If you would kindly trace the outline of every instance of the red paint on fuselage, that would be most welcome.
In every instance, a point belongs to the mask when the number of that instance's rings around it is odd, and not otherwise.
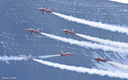
[[[26,30],[29,31],[31,34],[31,36],[33,32],[37,34],[38,36],[38,33],[41,33],[39,29],[39,28],[36,30],[35,30],[31,28]]]
[[[36,33],[40,33],[41,32],[36,30],[30,29],[28,29],[28,31]]]
[[[75,34],[73,31],[63,30],[62,31],[66,33]]]
[[[97,58],[93,58],[98,61],[107,62],[107,60],[105,59]]]
[[[74,30],[70,31],[71,30],[67,30],[65,29],[61,31],[65,32],[67,35],[67,33],[71,34],[75,34]]]
[[[72,53],[63,53],[59,56],[67,56],[74,55]]]
[[[43,12],[52,13],[52,11],[47,9],[39,8],[39,10]]]
[[[29,56],[23,55],[19,55],[19,57],[23,57],[29,60],[32,60],[32,58],[30,54]]]

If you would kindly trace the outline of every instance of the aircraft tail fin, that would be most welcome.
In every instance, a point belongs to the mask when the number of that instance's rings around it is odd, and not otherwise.
[[[106,59],[105,55],[104,58],[105,59]]]
[[[31,58],[33,56],[30,54],[27,56]]]
[[[51,10],[49,6],[48,10]]]
[[[28,28],[31,30],[32,30],[32,28]]]
[[[64,53],[62,49],[61,52],[62,53]]]
[[[72,30],[74,33],[74,28]]]
[[[39,27],[38,29],[37,27],[37,31],[40,31]]]

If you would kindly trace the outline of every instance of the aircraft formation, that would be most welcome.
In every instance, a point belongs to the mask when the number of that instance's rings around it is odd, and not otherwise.
[[[65,35],[70,34],[73,36],[74,34],[75,36],[74,27],[72,30],[64,29],[61,31],[64,32]],[[37,35],[41,33],[41,32],[39,28],[37,30],[31,28],[27,29],[26,30],[30,32],[31,36],[33,32],[34,33],[37,34]],[[42,13],[43,14],[45,12],[49,14],[49,13],[53,13],[52,12],[49,7],[49,9],[42,8],[38,8],[38,11],[39,9]],[[26,56],[27,55],[20,55],[20,57],[23,57],[30,61],[31,60],[34,58],[30,55]],[[104,58],[105,59],[101,58],[94,58],[97,62],[98,60],[98,64],[100,62],[104,62],[104,63],[108,61]],[[59,55],[62,56],[69,56],[73,55],[73,54],[69,52],[65,53],[62,51],[63,52]]]
[[[114,76],[110,74],[112,74],[113,74],[113,72],[111,73],[110,72],[110,71],[105,70],[105,71],[97,69],[89,69],[89,68],[84,67],[82,68],[83,67],[70,66],[62,64],[57,63],[57,66],[56,63],[54,63],[50,62],[37,59],[36,58],[44,59],[48,58],[57,57],[64,57],[64,58],[68,56],[70,56],[74,57],[73,55],[75,54],[68,52],[63,52],[63,50],[60,54],[48,55],[45,56],[45,55],[37,57],[32,56],[31,54],[29,55],[22,55],[24,54],[17,56],[16,55],[16,59],[15,58],[14,56],[14,60],[19,60],[21,61],[24,60],[30,61],[32,60],[46,65],[56,67],[62,69],[74,71],[79,72],[86,73],[94,74],[101,74],[105,75],[103,74],[110,76]],[[88,43],[87,45],[85,41],[85,44],[80,42],[83,42],[81,41],[74,40],[70,38],[70,39],[62,37],[57,36],[55,35],[44,33],[40,30],[40,28],[35,29],[29,28],[30,29],[26,29],[26,33],[28,31],[30,35],[38,35],[42,34],[48,37],[58,40],[65,42],[67,42],[71,44],[78,43],[76,44],[80,46],[81,44],[83,47],[83,44],[86,46],[88,46]],[[63,35],[68,35],[69,33],[69,36],[77,36],[75,35],[82,37],[82,38],[86,38],[93,41],[93,40],[99,42],[105,42],[106,40],[102,40],[97,38],[95,38],[88,36],[77,33],[74,31],[74,27],[72,30],[64,29],[60,30],[65,34]],[[107,63],[118,66],[119,67],[121,66],[122,68],[127,69],[128,69],[128,66],[127,65],[123,65],[115,62],[115,63],[108,60],[104,58],[100,57],[94,57],[91,59],[96,60],[94,61],[99,65],[101,65],[97,63],[101,63],[100,62],[104,64],[104,65],[108,65],[103,63],[106,63],[107,61]],[[42,14],[45,13],[52,14],[50,13],[54,14],[56,12],[52,12],[49,7],[49,9],[38,8],[38,10],[42,12]],[[6,60],[6,63],[9,63],[8,60],[12,60],[12,58],[8,57],[6,57],[11,59]],[[113,48],[107,47],[108,51],[110,49],[110,50],[112,49],[113,51]],[[110,43],[110,41],[107,40],[107,41],[109,41],[105,43]],[[93,46],[93,44],[89,44],[89,46],[90,48],[90,45]],[[104,44],[103,46],[99,46],[101,47],[105,46]],[[116,77],[119,75],[117,73],[117,76]],[[112,44],[113,42],[111,40]],[[115,48],[114,51],[116,51]],[[92,72],[92,70],[93,70],[93,73]],[[73,19],[75,19],[74,17]],[[123,46],[125,46],[124,44]],[[96,47],[98,47],[97,45]],[[115,73],[114,73],[115,75],[116,75]],[[115,44],[114,45],[115,47]],[[104,48],[103,49],[104,51]]]

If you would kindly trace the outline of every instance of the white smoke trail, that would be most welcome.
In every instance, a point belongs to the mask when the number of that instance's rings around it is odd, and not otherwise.
[[[6,56],[0,56],[0,61],[5,61],[16,60],[16,61],[27,60],[26,58],[14,56],[9,56],[11,57],[4,55]]]
[[[118,31],[116,32],[124,33],[128,34],[128,28],[126,28],[118,26],[106,24],[100,22],[88,21],[83,19],[77,18],[70,16],[69,16],[62,14],[54,12],[52,13],[60,17],[73,22],[82,23],[80,24],[91,25],[89,26],[103,29],[115,32]]]
[[[64,70],[64,69],[67,70],[74,71],[80,73],[84,73],[93,74],[97,74],[101,76],[105,76],[105,75],[110,77],[123,78],[128,79],[128,75],[127,77],[128,73],[116,72],[117,71],[113,72],[103,70],[93,69],[91,69],[83,67],[79,67],[66,65],[57,63],[50,62],[36,59],[32,59],[35,61],[41,63],[45,65],[50,66]],[[120,76],[120,74],[121,74],[121,75]]]
[[[44,58],[42,59],[48,58],[60,56],[60,54],[56,54],[58,55],[49,55],[43,56],[39,56],[39,58]]]
[[[106,40],[98,38],[85,35],[76,33],[76,35],[77,35],[83,38],[93,41],[107,45],[112,46],[126,48],[128,48],[128,43],[119,42],[113,41],[111,41],[107,39]]]
[[[119,63],[111,62],[113,61],[108,61],[108,63],[109,63],[122,68],[124,69],[128,69],[128,65],[124,65]]]
[[[50,38],[62,41],[63,42],[64,42],[77,45],[79,46],[89,48],[87,47],[95,49],[101,49],[105,51],[112,51],[122,53],[127,53],[128,51],[128,49],[115,48],[108,46],[98,44],[94,43],[87,42],[83,41],[80,41],[72,39],[62,37],[53,35],[52,34],[42,33],[40,33]]]
[[[108,1],[113,1],[121,3],[128,4],[128,0],[110,0]]]

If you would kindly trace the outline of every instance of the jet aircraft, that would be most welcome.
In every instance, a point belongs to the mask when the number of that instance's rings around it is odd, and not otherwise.
[[[37,34],[37,36],[40,32],[41,33],[39,29],[39,28],[36,30],[35,30],[31,28],[26,30],[29,31],[31,34],[31,36],[33,32]]]
[[[67,35],[67,33],[72,34],[72,35],[75,34],[74,29],[72,29],[72,31],[65,29],[61,30]]]
[[[43,12],[47,12],[48,13],[52,13],[52,11],[51,11],[49,7],[49,9],[39,8],[38,8],[41,12],[42,10],[42,15],[43,13]]]
[[[104,62],[104,63],[108,61],[104,58],[105,59],[99,58],[93,58],[98,61],[99,64],[99,61]]]
[[[32,61],[32,57],[30,53],[28,56],[24,55],[19,55],[17,56],[25,58],[30,61],[31,59]]]
[[[67,56],[74,55],[72,53],[68,52],[64,53],[62,50],[62,54],[61,52],[60,56]]]

